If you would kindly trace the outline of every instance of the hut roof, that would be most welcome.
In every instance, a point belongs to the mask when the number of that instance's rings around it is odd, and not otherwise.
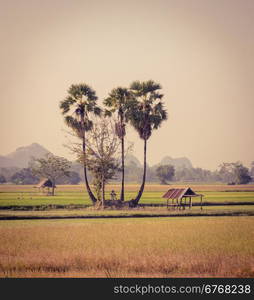
[[[36,187],[40,188],[42,187],[55,187],[53,188],[57,187],[55,185],[53,186],[53,184],[51,180],[47,178],[45,178],[41,180]]]
[[[190,196],[192,197],[199,196],[199,194],[197,194],[190,188],[177,188],[173,189],[169,189],[162,197],[164,198],[171,199],[181,199],[182,197],[186,197]]]

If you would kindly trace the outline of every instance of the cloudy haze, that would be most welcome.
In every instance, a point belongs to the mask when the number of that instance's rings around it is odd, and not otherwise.
[[[148,163],[153,164],[159,162],[164,155],[175,157],[187,156],[195,167],[215,169],[222,162],[241,161],[248,166],[254,158],[254,121],[253,117],[254,97],[254,0],[177,0],[81,1],[51,0],[0,1],[0,73],[0,134],[1,142],[0,151],[2,155],[12,152],[15,148],[36,142],[41,144],[56,154],[72,158],[63,145],[67,141],[63,132],[65,128],[59,108],[59,101],[63,99],[70,84],[84,82],[92,86],[96,91],[101,101],[113,87],[127,86],[134,80],[145,80],[152,79],[162,84],[164,98],[169,118],[151,138],[148,145]],[[135,143],[134,154],[142,161],[142,143],[134,131],[130,130],[127,138]]]

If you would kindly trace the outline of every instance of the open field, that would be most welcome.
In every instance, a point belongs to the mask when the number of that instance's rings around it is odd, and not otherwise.
[[[0,277],[163,277],[254,277],[254,185],[240,186],[208,185],[191,186],[195,191],[205,195],[204,202],[212,204],[220,204],[220,206],[204,206],[202,211],[198,205],[182,211],[174,210],[168,210],[164,207],[141,207],[133,209],[112,209],[98,210],[92,207],[83,186],[59,186],[55,197],[41,195],[31,186],[15,186],[1,185],[0,190]],[[161,197],[170,186],[156,185],[147,185],[140,204],[165,204],[166,200]],[[127,185],[126,200],[130,200],[135,194],[138,189],[138,185]],[[119,194],[119,186],[109,186],[107,192],[114,188]],[[195,204],[200,201],[193,199]],[[225,205],[229,203],[236,205]]]
[[[187,277],[222,277],[254,277],[254,217],[222,217],[190,218],[182,217],[180,218],[157,218],[149,219],[145,218],[80,220],[58,220],[0,221],[0,277],[62,277]]]
[[[145,186],[146,191],[162,192],[166,191],[170,188],[181,188],[190,187],[196,191],[254,191],[254,184],[240,185],[211,184],[184,183],[177,183],[168,185],[154,184],[147,183]],[[0,187],[0,192],[31,192],[38,193],[37,189],[32,185],[24,185],[2,184]],[[84,183],[79,185],[58,185],[56,191],[56,192],[82,192],[85,190]],[[131,192],[135,192],[139,189],[139,184],[126,184],[127,191]],[[106,191],[110,191],[113,189],[118,192],[120,191],[120,184],[108,184],[106,187]]]
[[[184,188],[190,186],[193,190],[198,191],[254,191],[254,184],[240,185],[213,184],[213,183],[209,184],[185,183],[177,183],[168,185],[154,184],[147,183],[145,186],[145,191],[154,191],[163,192],[170,188]],[[26,192],[24,191],[31,192],[36,192],[37,189],[32,185],[16,185],[2,184],[0,187],[0,192]],[[79,185],[58,185],[56,191],[65,192],[69,191],[78,192],[82,192],[85,190],[84,183]],[[119,192],[120,190],[120,184],[109,184],[105,187],[107,191],[111,191],[113,189]],[[139,184],[126,184],[126,190],[135,192],[139,188]]]
[[[32,186],[0,185],[0,207],[31,206],[41,206],[58,205],[67,206],[72,205],[76,206],[83,205],[92,205],[83,186],[79,185],[75,186],[59,186],[56,192],[56,196],[53,197],[42,195]],[[214,203],[243,202],[254,202],[254,185],[229,186],[227,185],[190,185],[193,189],[195,191],[204,195],[204,202]],[[140,202],[142,204],[162,204],[167,202],[161,196],[171,187],[183,187],[183,185],[166,186],[164,185],[151,185],[147,184],[143,195]],[[138,185],[126,185],[126,201],[134,198],[139,187]],[[119,194],[119,185],[112,185],[107,187],[107,196],[109,199],[109,192],[113,189]],[[194,198],[192,203],[199,202],[199,199]]]

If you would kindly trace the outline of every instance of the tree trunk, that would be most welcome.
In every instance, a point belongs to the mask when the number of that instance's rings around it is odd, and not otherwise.
[[[54,196],[55,194],[54,190],[55,192],[55,179],[51,179],[52,184],[52,188],[51,195]]]
[[[133,205],[136,206],[137,206],[140,199],[143,193],[145,185],[146,177],[146,160],[147,144],[147,139],[145,139],[144,142],[144,166],[143,177],[142,184],[141,184],[139,192],[136,198],[132,202]]]
[[[123,203],[124,199],[124,189],[125,173],[124,157],[124,136],[122,136],[121,139],[121,144],[122,150],[121,148],[122,154],[122,177],[121,192],[120,201],[122,201]]]
[[[105,198],[105,186],[104,177],[102,180],[102,208],[104,208]]]
[[[85,136],[84,119],[82,119],[82,147],[84,158],[83,166],[84,170],[84,175],[86,188],[90,199],[93,203],[94,204],[98,201],[92,192],[90,188],[87,176],[86,160],[86,151]]]

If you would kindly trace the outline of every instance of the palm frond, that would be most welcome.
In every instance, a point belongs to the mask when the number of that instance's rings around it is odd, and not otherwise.
[[[61,101],[59,106],[62,111],[62,114],[65,114],[70,111],[71,106],[77,101],[70,96],[68,96],[63,100]]]
[[[102,109],[100,107],[96,106],[95,105],[93,111],[95,115],[100,116],[102,112]]]
[[[91,120],[87,119],[86,119],[84,123],[84,130],[86,131],[90,131],[93,127],[93,122]]]
[[[132,82],[130,86],[130,89],[136,91],[138,91],[142,89],[142,83],[141,82],[137,80],[137,81]]]
[[[109,110],[105,109],[104,112],[104,116],[107,117],[111,117],[114,111],[113,110]]]
[[[67,126],[71,128],[76,134],[77,136],[81,138],[82,136],[82,128],[81,123],[71,116],[66,116],[65,118],[65,122]]]
[[[96,93],[89,85],[81,83],[82,84],[75,84],[71,85],[69,89],[68,90],[68,94],[75,98],[75,99],[79,99],[83,97],[84,96],[90,101],[95,101],[98,99],[96,95]]]

